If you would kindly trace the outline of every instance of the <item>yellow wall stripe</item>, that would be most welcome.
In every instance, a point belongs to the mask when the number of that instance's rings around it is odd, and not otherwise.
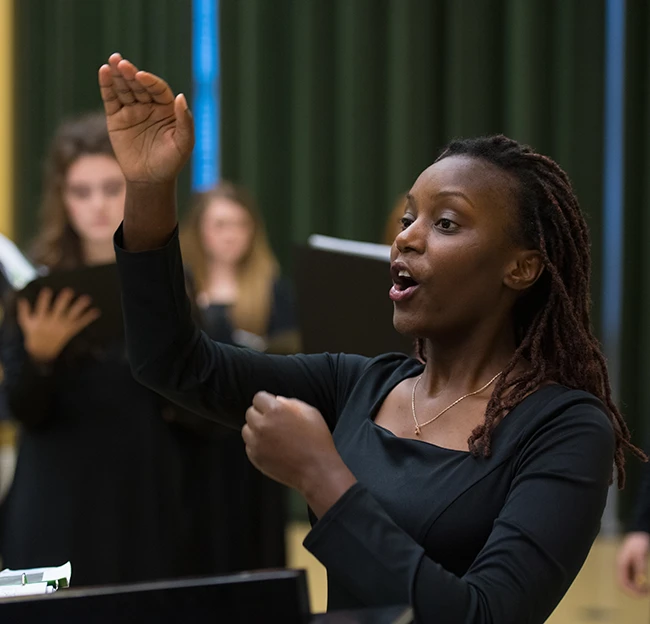
[[[13,58],[14,0],[0,0],[0,232],[11,239],[14,234],[13,203],[13,105]]]

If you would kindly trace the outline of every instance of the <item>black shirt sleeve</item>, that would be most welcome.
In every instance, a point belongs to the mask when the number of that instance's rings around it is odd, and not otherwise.
[[[297,398],[319,409],[332,429],[349,393],[369,360],[361,356],[320,354],[316,355],[273,356],[214,342],[197,327],[192,318],[185,283],[177,231],[164,248],[140,253],[129,253],[122,248],[122,231],[120,227],[115,238],[117,262],[121,280],[127,351],[133,373],[137,380],[174,402],[201,415],[237,429],[243,425],[245,413],[256,393],[263,390],[278,395]]]
[[[412,604],[419,622],[482,624],[540,624],[547,619],[579,571],[597,534],[612,471],[614,447],[614,432],[605,415],[593,405],[575,405],[536,432],[516,456],[509,495],[486,543],[466,574],[460,578],[449,572],[425,554],[423,547],[396,525],[373,496],[360,484],[354,485],[320,520],[305,540],[305,545],[326,567],[330,576],[366,606]]]

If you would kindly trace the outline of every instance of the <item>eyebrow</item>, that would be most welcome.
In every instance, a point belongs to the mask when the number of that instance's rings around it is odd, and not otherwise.
[[[460,191],[444,190],[435,194],[434,198],[453,196],[459,197],[467,203],[473,208],[475,207],[472,201],[463,193]],[[410,192],[406,194],[406,204],[416,205],[414,199]]]
[[[473,208],[475,207],[472,201],[463,193],[460,191],[444,190],[439,192],[435,196],[436,198],[441,197],[445,197],[452,196],[459,197],[467,203]]]

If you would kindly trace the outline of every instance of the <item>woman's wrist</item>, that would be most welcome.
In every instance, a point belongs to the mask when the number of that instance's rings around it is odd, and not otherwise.
[[[126,250],[136,252],[145,251],[162,247],[169,241],[177,225],[176,204],[176,178],[165,182],[151,183],[127,181],[126,190],[124,225],[124,246]]]
[[[305,470],[301,480],[300,492],[316,516],[320,519],[357,481],[352,473],[338,455],[325,463],[316,463],[310,466]]]
[[[32,345],[29,341],[25,341],[25,350],[30,360],[35,366],[42,367],[48,367],[52,365],[57,358],[60,351],[55,351],[51,349],[43,349],[37,346]]]
[[[28,352],[28,356],[32,367],[39,375],[43,376],[47,376],[53,373],[56,357],[51,358],[49,357],[43,357],[35,356]]]

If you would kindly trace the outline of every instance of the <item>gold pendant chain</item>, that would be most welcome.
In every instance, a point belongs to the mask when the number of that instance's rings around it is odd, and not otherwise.
[[[415,382],[412,391],[412,399],[411,404],[412,410],[412,414],[415,424],[415,435],[420,436],[422,428],[432,423],[460,402],[465,399],[480,393],[489,387],[503,372],[502,370],[483,386],[477,390],[464,395],[459,398],[432,418],[424,423],[420,424],[417,422],[415,403],[415,395],[416,389],[423,375],[420,375]]]

